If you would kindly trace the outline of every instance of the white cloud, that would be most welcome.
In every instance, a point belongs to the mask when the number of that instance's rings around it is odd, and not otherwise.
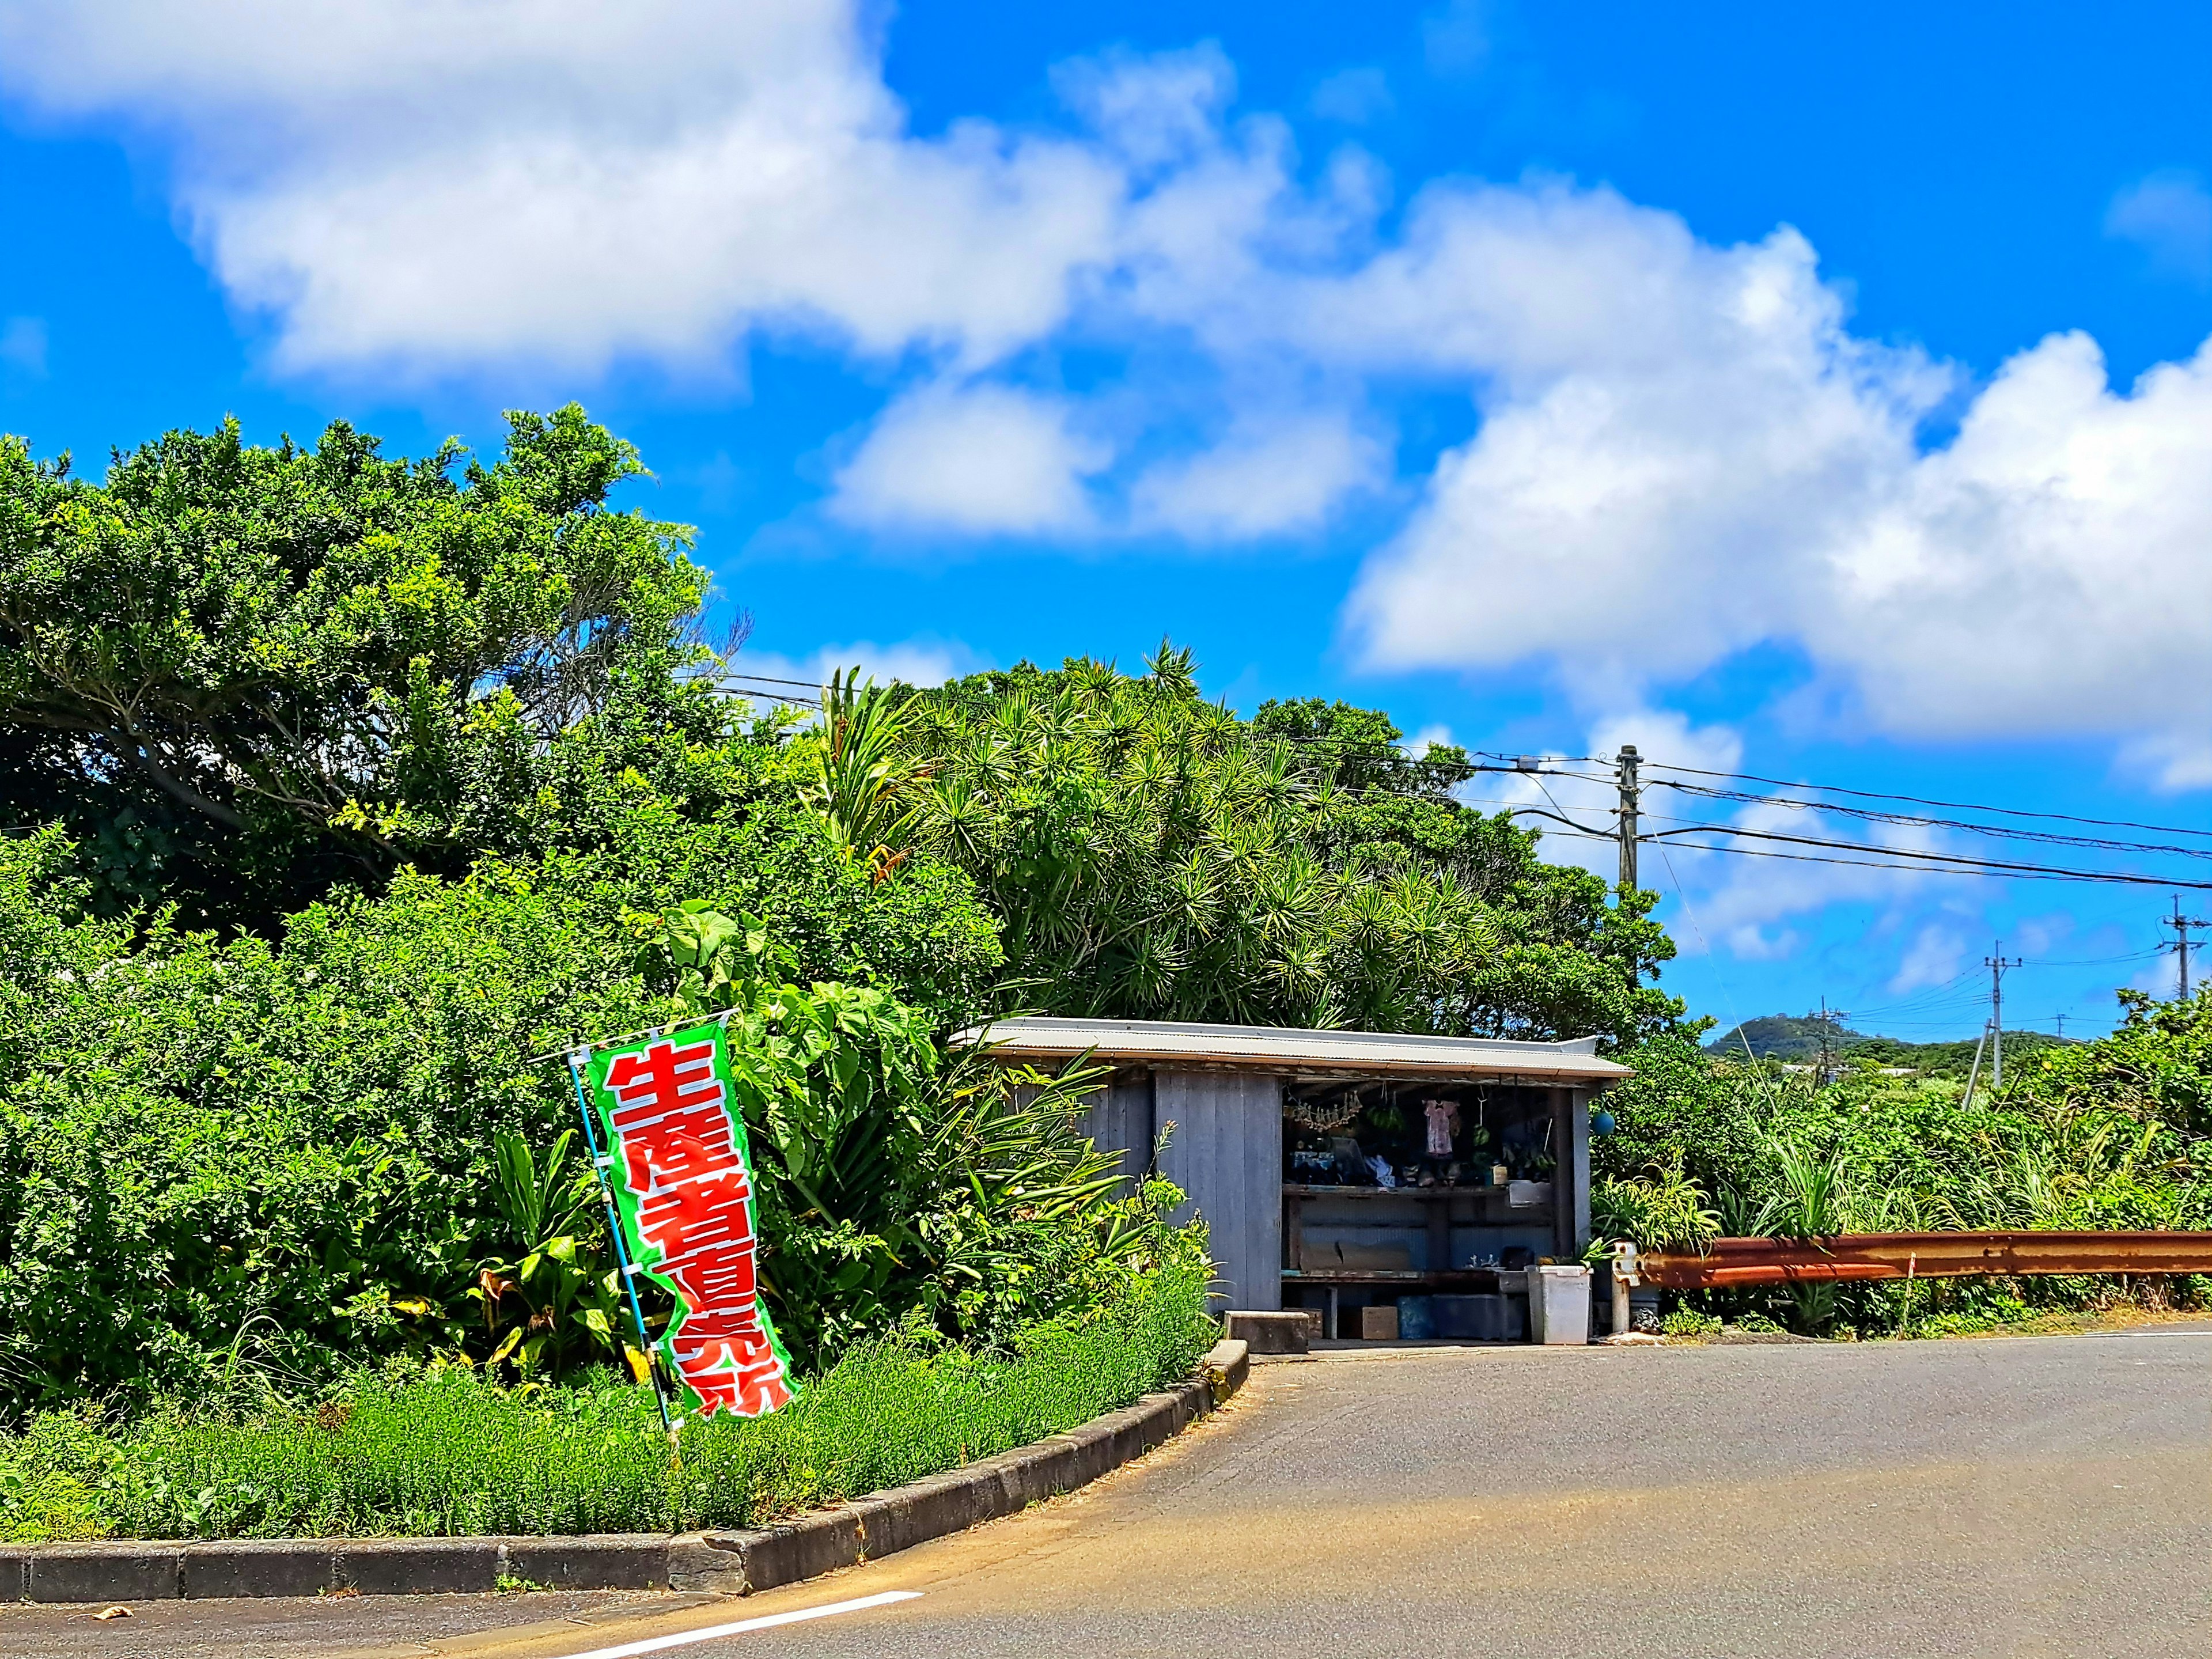
[[[46,323],[39,317],[15,316],[0,324],[0,365],[33,377],[44,377],[47,365],[48,336]]]
[[[1136,481],[1132,492],[1134,520],[1144,527],[1157,527],[1200,542],[1245,540],[1279,534],[1309,532],[1321,526],[1334,507],[1356,491],[1377,488],[1387,476],[1389,459],[1384,447],[1340,414],[1316,414],[1244,422],[1211,450],[1153,467]]]
[[[878,419],[857,452],[838,471],[830,510],[848,522],[875,528],[911,530],[944,529],[972,535],[1081,533],[1093,518],[1082,481],[1109,464],[1110,447],[1073,431],[1067,404],[1000,385],[928,386],[898,400]]]
[[[1948,985],[1960,975],[1966,949],[1966,941],[1954,928],[1941,923],[1932,923],[1921,927],[1886,988],[1896,995],[1929,988]]]
[[[1441,270],[1475,295],[1437,345],[1493,364],[1482,428],[1442,460],[1412,521],[1368,566],[1349,609],[1376,666],[1494,668],[1546,660],[1594,702],[1619,702],[1770,641],[1801,647],[1880,729],[1915,737],[1957,738],[2035,731],[2157,742],[2172,781],[2203,775],[2212,704],[2212,349],[2115,390],[2086,336],[2056,335],[2014,357],[1967,405],[1954,441],[1923,451],[1917,428],[1952,381],[1919,357],[1857,340],[1794,232],[1729,250],[1697,245],[1674,221],[1591,192],[1499,199],[1489,192],[1429,210],[1445,220],[1364,275],[1382,302],[1366,313],[1375,345],[1438,308],[1428,294]]]
[[[212,265],[234,296],[277,318],[282,362],[291,368],[382,366],[430,371],[526,361],[589,369],[625,352],[678,362],[720,354],[750,327],[818,329],[875,352],[930,342],[982,360],[1051,328],[1066,313],[1072,273],[1107,253],[1120,179],[1091,149],[965,123],[939,141],[909,137],[853,5],[838,0],[641,0],[616,15],[589,0],[481,0],[460,9],[427,0],[301,8],[284,0],[220,0],[185,8],[145,0],[81,0],[64,9],[9,0],[0,4],[0,76],[16,94],[58,115],[119,115],[172,141],[179,198]]]
[[[961,641],[925,636],[885,644],[863,640],[844,644],[827,644],[799,656],[750,649],[743,650],[732,664],[735,673],[815,686],[825,684],[834,672],[858,669],[862,676],[884,684],[895,681],[921,687],[933,687],[987,665],[975,652]],[[732,682],[742,690],[743,680]]]
[[[1218,49],[1084,61],[1054,76],[1078,125],[1054,134],[969,122],[917,137],[888,88],[858,0],[643,0],[617,15],[585,0],[358,3],[0,0],[0,87],[48,114],[126,126],[163,145],[183,215],[232,298],[268,312],[284,367],[446,374],[526,365],[586,370],[628,355],[696,372],[763,329],[815,335],[908,377],[837,475],[830,510],[853,525],[980,536],[1172,533],[1201,542],[1314,532],[1384,470],[1375,399],[1410,386],[1469,396],[1481,423],[1415,484],[1413,514],[1368,562],[1346,613],[1370,665],[1554,674],[1591,710],[1635,706],[1761,644],[1802,653],[1835,703],[1876,730],[1923,739],[2036,733],[2098,739],[2172,788],[2212,781],[2212,348],[2115,388],[2087,337],[2061,333],[2023,349],[1986,383],[1850,331],[1844,302],[1795,230],[1727,247],[1702,242],[1679,216],[1558,180],[1432,183],[1389,220],[1390,180],[1357,148],[1302,162],[1280,119],[1231,114],[1235,75]],[[2156,174],[2114,202],[2110,228],[2185,263],[2212,234],[2201,183]],[[1456,2],[1431,15],[1431,50],[1464,67],[1483,51],[1485,8]],[[1126,364],[1080,398],[1032,389],[1063,346]],[[1957,412],[1956,435],[1931,445],[1928,418]]]
[[[2212,284],[2212,195],[2195,173],[2177,170],[2155,173],[2116,195],[2105,220],[2107,234],[2137,244],[2145,251],[2154,270],[2203,285]]]

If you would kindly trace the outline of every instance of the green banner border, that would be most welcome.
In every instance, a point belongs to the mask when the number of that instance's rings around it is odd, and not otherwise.
[[[631,1262],[667,1295],[676,1309],[661,1337],[653,1345],[684,1398],[686,1411],[702,1412],[707,1402],[684,1380],[676,1363],[673,1343],[691,1309],[674,1282],[653,1269],[661,1252],[647,1247],[641,1233],[638,1214],[640,1199],[627,1182],[620,1134],[613,1117],[619,1101],[606,1086],[606,1078],[617,1058],[641,1053],[660,1042],[685,1047],[703,1040],[710,1042],[713,1075],[723,1086],[723,1109],[730,1124],[733,1146],[747,1182],[746,1212],[756,1244],[754,1304],[759,1323],[781,1368],[781,1379],[795,1400],[800,1389],[795,1370],[761,1294],[760,1256],[764,1242],[759,1229],[758,1183],[743,1114],[736,1106],[739,1090],[726,1061],[726,1030],[718,1019],[671,1028],[659,1036],[637,1039],[592,1052],[586,1061],[586,1077],[592,1103],[603,1127],[603,1143],[614,1160],[608,1171]]]

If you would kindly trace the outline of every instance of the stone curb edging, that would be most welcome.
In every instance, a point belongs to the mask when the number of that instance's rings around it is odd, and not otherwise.
[[[492,1591],[502,1579],[566,1589],[671,1589],[744,1594],[769,1589],[899,1551],[1074,1489],[1162,1444],[1241,1388],[1249,1370],[1246,1343],[1223,1340],[1206,1355],[1198,1377],[1060,1435],[905,1486],[888,1489],[765,1528],[684,1534],[240,1540],[198,1543],[138,1541],[0,1547],[0,1601],[121,1602],[184,1598],[306,1596],[346,1589],[363,1595]]]

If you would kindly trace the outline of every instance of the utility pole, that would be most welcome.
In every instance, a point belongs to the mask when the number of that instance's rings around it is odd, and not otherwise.
[[[1962,1109],[1972,1103],[1983,1055],[1989,1035],[1989,1029],[1985,1022],[1984,1030],[1978,1037],[1969,1075],[1960,1104]]]
[[[1618,791],[1619,887],[1625,893],[1638,888],[1638,819],[1640,796],[1638,780],[1639,754],[1636,746],[1630,744],[1620,747],[1616,758]]]
[[[1617,830],[1619,847],[1619,903],[1625,903],[1629,894],[1638,889],[1638,860],[1639,790],[1638,775],[1640,757],[1635,745],[1626,744],[1619,750],[1616,760],[1616,779],[1619,793]],[[1638,975],[1632,954],[1627,975],[1631,990],[1637,988]]]
[[[2002,957],[2002,939],[1992,942],[1996,954],[1984,959],[1992,974],[1990,1033],[1992,1040],[1992,1094],[2001,1090],[2002,1079],[2002,974],[2008,969],[2022,965],[2020,958],[2006,959]]]
[[[1831,1055],[1831,1035],[1837,1024],[1849,1018],[1848,1011],[1829,1009],[1822,995],[1817,1012],[1809,1010],[1806,1018],[1815,1021],[1820,1042],[1819,1077],[1823,1084],[1832,1081]]]
[[[2190,996],[2190,943],[2189,930],[2192,927],[2202,928],[2212,925],[2203,919],[2187,918],[2181,915],[2179,901],[2177,895],[2172,915],[2162,923],[2175,929],[2177,937],[2174,947],[2179,963],[2179,1000],[2186,1001]]]

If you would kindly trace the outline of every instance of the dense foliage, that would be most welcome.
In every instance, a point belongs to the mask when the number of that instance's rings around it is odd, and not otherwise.
[[[1025,665],[913,696],[895,738],[913,842],[967,872],[1006,924],[1005,951],[1026,1000],[1065,1013],[1542,1037],[1602,1034],[1622,1042],[1671,1025],[1682,1008],[1650,981],[1674,947],[1648,919],[1649,895],[1608,906],[1605,884],[1587,872],[1540,862],[1535,836],[1452,798],[1463,755],[1449,749],[1412,759],[1385,718],[1339,703],[1268,703],[1249,722],[1199,696],[1188,654],[1164,646],[1143,677],[1080,659],[1049,672]]]
[[[405,872],[380,902],[344,896],[294,916],[282,943],[128,925],[76,912],[65,845],[52,833],[0,847],[0,1360],[17,1409],[108,1389],[194,1383],[248,1360],[306,1379],[382,1352],[487,1353],[506,1327],[469,1297],[488,1263],[512,1264],[548,1241],[520,1236],[497,1135],[551,1149],[574,1113],[558,1070],[528,1059],[581,1035],[654,1024],[683,1008],[702,910],[644,912],[580,860],[526,870],[490,861],[459,883]],[[917,1310],[947,1331],[993,1343],[1176,1252],[1152,1205],[1113,1198],[1056,1098],[1030,1099],[941,1070],[927,1016],[874,986],[732,977],[724,966],[713,988],[738,1001],[732,1048],[764,1085],[747,1105],[763,1164],[764,1271],[779,1316],[802,1352],[890,1328]],[[895,909],[872,939],[896,940],[908,919]],[[602,1242],[592,1216],[580,1229],[586,1255]]]
[[[335,876],[381,877],[407,859],[458,872],[475,852],[544,846],[576,805],[630,775],[677,794],[692,786],[690,747],[715,737],[721,720],[704,686],[686,672],[702,656],[686,630],[705,592],[706,574],[684,557],[689,531],[608,507],[610,490],[642,469],[634,451],[571,407],[548,416],[514,415],[503,454],[479,465],[453,442],[418,461],[386,459],[375,439],[335,422],[313,448],[247,446],[234,421],[210,434],[176,431],[116,459],[99,484],[33,458],[21,440],[0,440],[0,801],[13,822],[63,815],[88,845],[98,900],[109,908],[170,898],[225,919],[257,920],[318,896]]]
[[[1638,1074],[1609,1101],[1620,1127],[1595,1146],[1599,1230],[1650,1245],[1692,1246],[1711,1234],[1814,1237],[1850,1231],[2039,1229],[2140,1230],[2212,1228],[2212,1139],[2206,1139],[2203,1103],[2212,1073],[2212,996],[2167,1006],[2124,992],[2124,1021],[2110,1037],[2048,1048],[2008,1074],[2002,1094],[1962,1108],[1958,1081],[1888,1074],[1869,1060],[1848,1065],[1832,1084],[1769,1061],[1755,1065],[1713,1059],[1680,1037],[1653,1039],[1629,1055]],[[2015,1286],[1959,1284],[1923,1293],[1963,1303],[1993,1297],[2072,1306],[2121,1288],[2088,1281],[2039,1279]],[[1890,1328],[1900,1291],[1883,1285],[1802,1299],[1799,1313]]]
[[[1071,1127],[1070,1085],[1022,1088],[946,1058],[951,1031],[1012,1010],[1547,1037],[1597,1035],[1639,1066],[1603,1158],[1601,1215],[1647,1240],[1857,1224],[2176,1225],[2201,1216],[2210,1014],[2136,1003],[2119,1035],[2008,1069],[2005,1098],[1962,1114],[1953,1090],[1856,1070],[1833,1087],[1704,1056],[1657,976],[1674,951],[1641,895],[1543,860],[1536,835],[1461,803],[1462,752],[1408,753],[1382,714],[1315,700],[1267,703],[1248,720],[1200,696],[1189,654],[1165,646],[1139,675],[1081,658],[924,689],[832,684],[804,718],[723,695],[687,531],[619,507],[635,453],[574,410],[513,416],[501,454],[397,459],[343,423],[310,447],[246,445],[234,423],[118,453],[98,483],[0,442],[0,1389],[14,1414],[91,1396],[219,1392],[245,1373],[312,1393],[362,1364],[462,1365],[557,1379],[618,1353],[622,1323],[560,1070],[534,1058],[575,1040],[726,1008],[763,1175],[763,1283],[803,1364],[925,1328],[988,1356],[1192,1269],[1203,1233],[1165,1224],[1171,1190],[1123,1191]]]

